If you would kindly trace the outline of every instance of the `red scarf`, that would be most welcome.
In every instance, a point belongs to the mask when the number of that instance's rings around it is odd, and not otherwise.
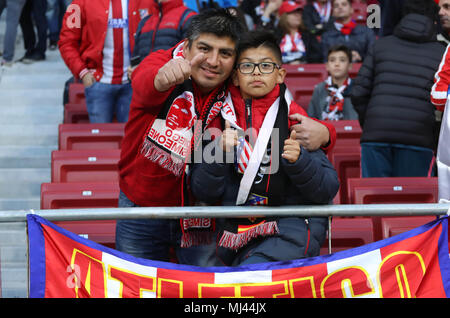
[[[351,20],[351,21],[345,24],[343,24],[341,30],[340,28],[341,33],[345,35],[349,35],[351,34],[353,30],[357,25],[355,21]]]

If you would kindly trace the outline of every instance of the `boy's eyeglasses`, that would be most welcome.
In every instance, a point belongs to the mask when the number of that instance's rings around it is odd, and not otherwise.
[[[257,63],[247,62],[243,62],[245,63],[241,63],[237,64],[237,69],[243,74],[250,74],[254,72],[256,66],[259,70],[262,74],[271,74],[275,69],[275,68],[279,69],[280,67],[279,65],[273,62],[265,62]]]

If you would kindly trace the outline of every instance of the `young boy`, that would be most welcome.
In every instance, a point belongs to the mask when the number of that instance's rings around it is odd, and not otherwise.
[[[224,104],[222,114],[226,127],[221,137],[215,139],[214,157],[220,159],[213,162],[194,164],[191,175],[191,188],[195,197],[208,204],[237,205],[288,205],[327,204],[334,198],[339,186],[336,172],[321,149],[311,153],[299,145],[295,138],[295,131],[290,132],[290,126],[296,123],[289,122],[288,115],[295,112],[307,115],[290,97],[283,82],[286,70],[281,67],[281,51],[272,34],[264,31],[252,31],[242,38],[238,47],[237,64],[229,94]],[[250,218],[226,219],[218,241],[218,257],[227,265],[232,266],[273,261],[284,261],[319,255],[320,248],[325,238],[328,219],[313,217],[274,217],[258,218]],[[233,150],[237,148],[235,156]]]
[[[338,45],[331,48],[328,52],[326,67],[329,74],[328,78],[323,82],[318,84],[315,88],[307,111],[309,116],[315,118],[323,120],[351,120],[358,119],[358,115],[354,109],[350,98],[351,86],[352,82],[349,76],[349,72],[352,66],[351,60],[352,54],[349,48],[343,45]]]

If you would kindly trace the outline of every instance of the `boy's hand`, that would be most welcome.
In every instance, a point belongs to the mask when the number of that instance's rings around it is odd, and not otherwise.
[[[225,123],[225,130],[224,130],[219,142],[220,147],[226,152],[230,152],[238,143],[238,133],[236,129],[231,128],[231,123],[227,120]]]
[[[191,70],[192,66],[200,64],[206,59],[205,53],[199,53],[190,61],[186,59],[182,58],[170,59],[165,65],[160,68],[157,74],[154,79],[154,85],[156,90],[160,92],[164,92],[171,88],[171,87],[182,83],[186,80],[191,76]]]
[[[301,151],[300,144],[297,142],[296,137],[296,131],[292,130],[289,138],[285,140],[282,156],[284,158],[290,162],[291,163],[295,163],[298,159],[300,155]]]

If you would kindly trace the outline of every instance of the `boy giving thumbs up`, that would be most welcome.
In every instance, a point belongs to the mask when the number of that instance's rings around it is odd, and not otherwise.
[[[233,84],[230,88],[225,104],[233,108],[235,116],[227,116],[223,112],[225,127],[219,140],[212,141],[218,146],[216,151],[230,152],[235,150],[234,162],[210,162],[194,163],[191,175],[191,189],[196,198],[209,204],[260,206],[320,204],[329,204],[337,193],[339,186],[337,173],[322,150],[309,151],[298,143],[297,130],[290,128],[299,122],[291,121],[289,115],[296,113],[306,116],[306,112],[292,100],[283,82],[286,71],[282,68],[280,48],[270,33],[259,31],[250,32],[241,39],[238,47],[236,68],[233,75]],[[234,266],[263,262],[284,261],[319,255],[320,249],[326,235],[327,219],[315,217],[258,217],[258,209],[255,207],[255,216],[248,218],[226,218],[220,231],[218,245],[218,255],[224,264]]]

